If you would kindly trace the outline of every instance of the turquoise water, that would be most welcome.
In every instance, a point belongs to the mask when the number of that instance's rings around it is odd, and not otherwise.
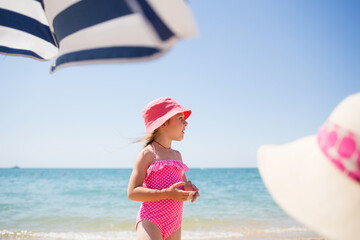
[[[135,239],[135,219],[140,203],[128,200],[126,192],[131,169],[0,169],[0,238],[46,239]],[[314,234],[287,216],[273,201],[262,182],[257,169],[231,169],[191,169],[187,176],[200,190],[201,197],[194,203],[189,202],[184,205],[183,226],[183,239],[246,239],[259,237],[264,239],[273,235],[300,236],[314,236]]]

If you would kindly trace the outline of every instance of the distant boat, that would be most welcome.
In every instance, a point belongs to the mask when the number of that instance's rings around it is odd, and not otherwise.
[[[16,165],[13,167],[11,168],[13,169],[19,169],[20,167]]]

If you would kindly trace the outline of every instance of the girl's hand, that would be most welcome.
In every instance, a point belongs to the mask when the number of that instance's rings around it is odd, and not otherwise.
[[[168,198],[181,201],[186,201],[189,196],[190,192],[188,191],[184,191],[179,189],[180,186],[183,186],[187,183],[183,182],[178,182],[169,187],[170,188],[165,189],[166,195],[167,193]]]
[[[199,190],[195,185],[190,182],[192,181],[187,181],[184,186],[184,190],[187,191],[194,191],[196,192],[193,197],[191,201],[192,202],[193,202],[198,198],[196,197],[200,197]]]

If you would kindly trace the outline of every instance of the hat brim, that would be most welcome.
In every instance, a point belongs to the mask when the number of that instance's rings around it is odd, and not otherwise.
[[[360,233],[360,184],[348,177],[334,166],[325,156],[318,147],[316,136],[312,135],[284,145],[270,145],[262,146],[258,152],[258,165],[261,176],[266,186],[276,202],[291,216],[308,227],[322,235],[331,239],[352,240],[359,239]]]
[[[169,119],[179,113],[184,113],[184,120],[185,120],[190,116],[192,112],[191,110],[184,107],[180,108],[182,109],[175,109],[169,112],[163,116],[161,117],[147,128],[146,130],[146,134],[150,134],[151,133],[161,126]]]

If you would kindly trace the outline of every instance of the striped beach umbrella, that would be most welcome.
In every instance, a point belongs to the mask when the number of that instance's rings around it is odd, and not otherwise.
[[[72,65],[93,63],[116,62],[127,62],[153,59],[165,53],[181,39],[197,35],[197,28],[186,0],[63,0],[59,1],[49,0],[0,0],[0,53],[30,57],[40,60],[54,60],[51,70],[53,72],[62,67]]]

